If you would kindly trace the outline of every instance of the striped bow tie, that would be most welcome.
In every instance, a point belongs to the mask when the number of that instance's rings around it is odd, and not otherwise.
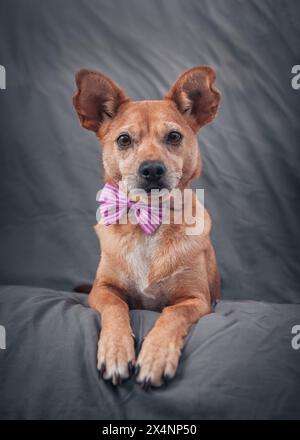
[[[163,210],[161,206],[149,205],[141,201],[135,202],[129,200],[126,194],[116,187],[110,184],[105,184],[105,185],[102,191],[98,193],[97,199],[100,203],[100,210],[101,216],[105,225],[117,224],[124,215],[128,213],[129,210],[134,213],[137,222],[146,235],[152,235],[162,222]]]

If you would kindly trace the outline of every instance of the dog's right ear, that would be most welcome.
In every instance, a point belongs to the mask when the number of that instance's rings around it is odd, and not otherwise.
[[[199,66],[188,70],[182,74],[171,88],[165,98],[165,99],[173,101],[178,109],[186,119],[192,128],[196,131],[203,126],[213,120],[216,115],[220,103],[221,95],[219,91],[214,85],[216,77],[214,70],[207,66]]]
[[[108,118],[113,118],[116,114],[120,105],[129,100],[122,90],[117,85],[114,81],[102,74],[91,70],[81,69],[76,75],[76,84],[78,89],[73,98],[73,104],[79,118],[81,125],[85,128],[97,132],[99,129],[102,122]]]

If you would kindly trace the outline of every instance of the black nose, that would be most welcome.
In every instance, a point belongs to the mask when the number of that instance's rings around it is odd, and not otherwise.
[[[148,181],[157,181],[164,176],[166,172],[166,168],[162,161],[150,160],[149,161],[145,161],[140,165],[139,170],[139,174],[140,176]]]

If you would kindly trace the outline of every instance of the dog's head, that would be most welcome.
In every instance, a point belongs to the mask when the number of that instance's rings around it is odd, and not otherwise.
[[[163,100],[157,101],[131,101],[119,87],[109,78],[98,72],[87,70],[80,70],[76,76],[77,92],[73,99],[74,106],[83,127],[95,132],[99,138],[103,147],[103,162],[107,180],[116,184],[123,180],[129,190],[141,188],[148,192],[152,189],[160,189],[164,188],[171,190],[177,187],[182,189],[194,178],[200,175],[201,163],[197,139],[197,131],[204,125],[213,120],[219,107],[220,93],[213,85],[215,78],[215,73],[210,67],[200,66],[191,69],[182,74],[176,81]]]

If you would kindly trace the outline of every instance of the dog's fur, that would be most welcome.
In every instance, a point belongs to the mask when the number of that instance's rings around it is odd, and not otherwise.
[[[201,317],[211,312],[211,302],[220,296],[220,283],[214,251],[210,239],[211,222],[208,212],[201,206],[204,211],[204,229],[200,235],[186,235],[186,224],[162,224],[152,236],[146,236],[138,225],[129,224],[118,224],[107,226],[99,224],[94,228],[101,242],[102,256],[89,297],[89,304],[101,314],[102,326],[98,348],[98,366],[104,377],[116,384],[128,377],[135,365],[137,381],[147,388],[151,385],[159,386],[167,379],[175,375],[184,338],[192,324],[196,323]],[[214,119],[220,100],[220,92],[214,87],[215,73],[210,67],[200,66],[188,70],[179,77],[164,99],[160,101],[130,101],[124,93],[111,79],[95,71],[81,70],[76,76],[77,92],[73,99],[74,106],[83,127],[95,132],[102,144],[105,181],[117,186],[121,180],[128,188],[143,187],[138,174],[139,165],[146,160],[159,160],[166,166],[164,186],[170,190],[174,188],[185,189],[201,172],[201,161],[196,132],[204,125]],[[135,356],[134,341],[129,319],[129,308],[143,308],[161,311],[161,315],[145,338],[136,361]],[[166,137],[173,129],[183,134],[180,144],[175,146],[165,142]],[[131,136],[132,142],[129,148],[120,149],[116,141],[119,135],[125,132]],[[192,201],[194,210],[198,202],[195,196]]]

